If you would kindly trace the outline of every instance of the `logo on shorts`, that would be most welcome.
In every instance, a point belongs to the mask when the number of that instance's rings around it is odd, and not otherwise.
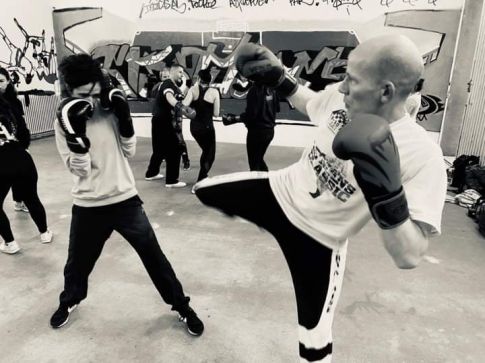
[[[314,145],[308,156],[311,164],[316,175],[317,179],[316,191],[309,194],[314,198],[317,198],[323,193],[328,190],[337,198],[342,202],[346,202],[355,191],[355,188],[346,178],[343,171],[345,166],[343,161],[335,157],[331,157],[322,152],[316,145]]]
[[[336,134],[339,130],[349,122],[349,119],[345,110],[341,109],[339,110],[333,111],[331,115],[330,116],[330,120],[328,124],[329,129],[334,133]]]

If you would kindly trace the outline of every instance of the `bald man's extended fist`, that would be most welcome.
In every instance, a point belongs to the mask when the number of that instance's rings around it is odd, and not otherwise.
[[[283,66],[279,60],[268,48],[253,43],[249,43],[240,47],[236,55],[236,68],[243,76],[259,84],[263,84],[276,89],[279,95],[283,97],[288,97],[296,92],[298,85],[297,80],[286,72]]]
[[[399,153],[387,121],[376,115],[361,113],[352,116],[352,121],[343,127],[335,136],[332,146],[335,155],[339,158],[345,160],[351,159],[354,165],[353,171],[356,179],[365,197],[372,215],[375,220],[382,229],[390,229],[398,226],[406,221],[410,217],[406,197],[401,182],[400,164]]]

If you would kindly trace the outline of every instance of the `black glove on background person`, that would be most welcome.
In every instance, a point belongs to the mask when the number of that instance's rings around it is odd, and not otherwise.
[[[339,158],[345,160],[352,159],[354,166],[353,173],[366,199],[373,217],[379,226],[383,229],[391,229],[405,222],[409,217],[409,212],[405,195],[401,182],[399,154],[389,126],[388,122],[379,116],[363,113],[352,116],[351,122],[344,126],[335,136],[332,147],[335,155]]]
[[[181,101],[178,101],[175,106],[174,109],[174,111],[176,115],[179,114],[182,116],[184,116],[192,120],[193,119],[196,117],[196,111],[192,108],[188,106],[184,105],[183,105]]]
[[[237,123],[242,122],[240,117],[241,116],[230,113],[224,113],[222,116],[222,121],[225,126],[230,125]]]
[[[86,154],[89,150],[90,146],[90,142],[86,135],[86,122],[92,117],[93,111],[93,106],[91,102],[86,99],[71,97],[62,100],[57,110],[57,116],[60,125],[64,132],[65,132],[67,145],[70,150],[75,153]]]
[[[236,69],[245,77],[257,83],[266,85],[276,90],[280,96],[285,98],[290,96],[295,93],[298,87],[298,83],[296,79],[285,71],[283,66],[280,61],[268,48],[253,43],[249,43],[240,47],[235,56]]]

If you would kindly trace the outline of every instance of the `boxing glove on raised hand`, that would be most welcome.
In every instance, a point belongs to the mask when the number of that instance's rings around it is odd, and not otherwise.
[[[298,87],[298,83],[296,79],[285,71],[283,66],[280,61],[268,48],[253,43],[249,43],[241,46],[237,52],[235,61],[237,70],[245,77],[257,83],[266,85],[276,90],[281,97],[288,97],[295,93]]]
[[[409,212],[405,195],[401,182],[399,154],[387,121],[378,116],[364,113],[352,116],[352,120],[337,133],[332,146],[334,153],[338,158],[346,160],[352,159],[354,166],[353,172],[368,204],[373,218],[382,229],[391,229],[405,222],[409,217]]]
[[[174,111],[176,115],[179,114],[192,120],[193,119],[196,117],[196,111],[192,108],[183,104],[181,101],[178,101],[175,106],[174,109]]]
[[[134,136],[134,130],[133,121],[131,116],[130,109],[128,102],[121,90],[117,89],[110,93],[110,102],[113,108],[113,112],[117,118],[119,124],[120,136],[128,138]]]
[[[230,113],[224,113],[222,116],[222,121],[225,126],[230,125],[237,123],[242,122],[240,117],[241,116]]]
[[[122,91],[115,87],[112,81],[111,77],[109,73],[106,69],[101,69],[102,74],[102,78],[100,82],[101,87],[100,98],[100,103],[102,108],[106,110],[112,110],[113,108],[112,101],[111,103],[112,94],[118,92],[123,95]]]
[[[57,117],[62,130],[65,132],[67,145],[71,152],[84,154],[88,152],[90,147],[90,142],[86,134],[86,122],[92,117],[93,111],[93,104],[88,100],[81,98],[70,97],[62,100],[57,110]]]
[[[129,104],[123,92],[114,86],[111,80],[111,78],[107,70],[102,69],[103,77],[101,84],[101,88],[100,103],[104,110],[112,110],[118,119],[120,132],[121,136],[128,138],[134,136],[134,129],[130,111]]]

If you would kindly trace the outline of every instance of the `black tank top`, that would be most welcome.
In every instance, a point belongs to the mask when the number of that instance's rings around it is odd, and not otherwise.
[[[199,84],[199,96],[197,100],[193,101],[192,106],[196,111],[196,117],[192,121],[193,127],[202,128],[213,128],[213,111],[214,105],[204,100],[205,94],[209,88],[202,88]]]

